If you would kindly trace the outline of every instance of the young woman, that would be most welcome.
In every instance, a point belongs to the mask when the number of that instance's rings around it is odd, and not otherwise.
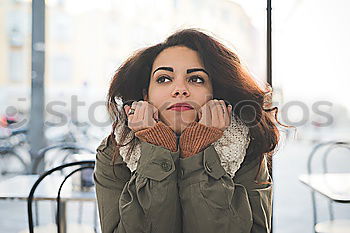
[[[96,167],[94,174],[100,221],[103,233],[181,233],[226,233],[271,232],[272,193],[272,182],[269,172],[271,157],[278,142],[279,135],[275,119],[271,114],[271,109],[265,109],[267,92],[261,89],[244,69],[237,55],[212,37],[197,29],[186,29],[174,33],[163,42],[139,51],[129,58],[117,71],[110,85],[108,96],[108,110],[114,123],[112,133],[104,139],[97,149]],[[118,99],[131,104],[118,105]]]

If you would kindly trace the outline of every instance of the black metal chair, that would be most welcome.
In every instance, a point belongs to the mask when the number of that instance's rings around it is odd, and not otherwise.
[[[312,188],[311,192],[313,215],[313,228],[315,233],[328,232],[328,233],[335,232],[343,232],[341,231],[334,231],[329,229],[336,229],[338,225],[341,228],[347,228],[345,232],[349,232],[350,226],[350,220],[338,220],[334,218],[334,200],[328,199],[328,205],[329,217],[330,221],[318,222],[317,214],[316,193]],[[339,148],[344,148],[350,150],[350,142],[338,141],[330,141],[324,142],[318,144],[314,147],[309,155],[307,163],[307,171],[309,176],[314,173],[312,167],[314,158],[317,154],[321,154],[322,164],[321,169],[321,174],[329,173],[328,161],[330,156],[331,152]],[[316,152],[322,151],[320,150],[325,149],[323,154]]]
[[[33,210],[32,206],[34,198],[34,194],[38,186],[44,179],[45,178],[51,174],[56,171],[61,171],[66,168],[79,166],[65,176],[58,189],[57,197],[56,199],[57,207],[56,218],[57,232],[60,233],[62,232],[61,219],[60,220],[61,214],[61,191],[63,186],[67,179],[73,175],[75,173],[81,171],[85,169],[94,169],[95,161],[91,160],[87,160],[85,161],[81,161],[73,162],[61,165],[57,167],[51,169],[47,171],[40,175],[40,176],[34,184],[31,189],[27,200],[27,207],[28,219],[29,231],[30,233],[34,233],[33,214]],[[96,223],[94,229],[96,233]]]
[[[44,160],[47,157],[48,153],[57,150],[57,154],[56,152],[55,155],[59,155],[53,159],[58,160],[58,164],[63,164],[67,162],[72,162],[74,161],[69,161],[72,154],[82,152],[90,153],[94,153],[92,150],[86,147],[79,145],[75,143],[59,143],[57,144],[51,145],[43,148],[39,150],[38,154],[34,160],[32,164],[32,166],[31,170],[32,174],[38,174],[40,173],[39,168],[40,165]],[[35,204],[35,225],[39,225],[38,203],[36,201]],[[48,170],[49,169],[56,166],[54,166],[54,161],[52,161],[46,166]],[[81,202],[80,204],[79,209],[80,214],[78,215],[81,216],[82,211],[83,207]],[[62,152],[67,152],[63,155],[62,157]]]

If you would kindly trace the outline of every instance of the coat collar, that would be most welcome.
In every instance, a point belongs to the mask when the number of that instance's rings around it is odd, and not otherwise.
[[[212,144],[220,159],[222,166],[229,175],[233,177],[243,161],[248,147],[250,142],[249,132],[249,128],[234,114],[230,125],[224,132],[222,137]],[[129,158],[125,158],[130,147],[130,144],[120,147],[119,155],[120,154],[130,170],[130,171],[134,171],[137,167],[137,163],[141,155],[141,143],[137,143]],[[120,124],[119,127],[116,127],[115,134],[115,139],[119,142],[121,133],[126,124]],[[130,133],[126,136],[126,141],[132,140],[134,134]]]

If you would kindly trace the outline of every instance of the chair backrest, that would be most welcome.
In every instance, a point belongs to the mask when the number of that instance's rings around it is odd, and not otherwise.
[[[83,151],[89,153],[95,153],[95,152],[88,148],[74,143],[58,143],[60,144],[51,145],[43,148],[39,150],[38,154],[36,158],[33,163],[32,168],[32,173],[35,174],[39,173],[38,169],[39,165],[45,158],[47,153],[53,150],[57,149],[60,151],[69,151],[73,152],[71,154],[77,153],[77,151]],[[67,155],[66,155],[62,158],[61,163],[65,163],[67,158],[70,154],[69,154]],[[58,154],[61,156],[61,155],[59,152]]]
[[[312,166],[315,156],[320,154],[320,159],[322,159],[322,173],[327,173],[328,171],[328,160],[330,153],[336,149],[341,148],[345,148],[349,150],[350,152],[350,142],[340,141],[327,141],[329,142],[324,142],[320,143],[315,146],[314,147],[309,155],[307,163],[307,168],[308,174],[314,173],[313,172]],[[320,149],[325,149],[325,152],[322,154],[316,152],[318,152],[322,150]]]
[[[55,167],[41,174],[32,187],[28,196],[27,201],[27,209],[28,219],[29,231],[30,233],[34,233],[33,214],[32,204],[34,198],[34,194],[38,186],[45,178],[51,174],[56,171],[60,171],[66,168],[71,167],[77,166],[78,168],[75,169],[65,176],[58,189],[57,197],[56,199],[57,205],[56,222],[57,228],[57,232],[60,233],[61,231],[60,220],[59,218],[61,215],[60,211],[61,191],[66,180],[75,173],[79,171],[81,171],[85,169],[94,169],[95,161],[91,160],[86,160],[84,161],[80,161],[64,164],[57,167]]]
[[[349,150],[350,153],[350,142],[340,141],[327,141],[329,142],[324,142],[320,143],[315,146],[314,147],[309,155],[307,163],[307,171],[310,176],[314,171],[313,167],[312,166],[314,163],[315,158],[318,158],[321,163],[321,168],[322,174],[328,173],[328,165],[330,154],[336,149],[341,148],[345,148]],[[313,214],[313,220],[314,226],[316,225],[318,221],[317,210],[316,198],[316,194],[314,190],[311,190],[311,194]],[[334,220],[334,213],[333,202],[332,200],[328,200],[328,208],[330,219],[330,220]],[[331,158],[335,158],[334,156]]]

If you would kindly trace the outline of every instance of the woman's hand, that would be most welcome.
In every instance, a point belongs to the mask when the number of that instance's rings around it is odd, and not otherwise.
[[[128,126],[132,131],[137,132],[137,131],[149,128],[155,125],[158,121],[159,117],[159,113],[158,109],[151,104],[146,101],[133,101],[131,107],[129,105],[125,105],[124,108],[126,114],[128,118]],[[134,114],[128,115],[129,112],[131,108],[136,109],[135,110]]]
[[[212,99],[214,100],[210,100],[201,107],[198,112],[199,123],[209,127],[215,127],[223,131],[231,124],[232,108],[230,104],[227,108],[225,102],[222,100]]]

